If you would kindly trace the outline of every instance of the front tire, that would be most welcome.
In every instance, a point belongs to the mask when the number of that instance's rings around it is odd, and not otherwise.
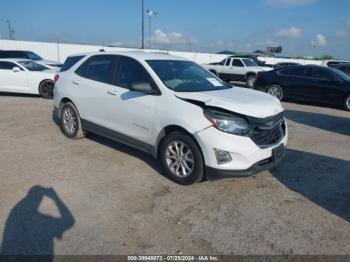
[[[53,98],[53,94],[54,82],[50,80],[46,80],[42,82],[41,82],[39,86],[39,94],[42,98],[47,99],[51,99]]]
[[[282,101],[282,100],[284,96],[283,88],[281,86],[277,85],[272,85],[268,87],[267,92],[269,94],[276,98],[280,101]]]
[[[344,101],[344,107],[346,111],[350,111],[350,95],[348,95]]]
[[[79,139],[85,137],[85,133],[82,128],[79,114],[76,108],[72,103],[68,102],[68,103],[64,104],[61,110],[60,115],[60,128],[63,134],[67,137],[73,139]]]
[[[167,176],[172,180],[179,184],[184,185],[188,185],[196,183],[202,180],[204,176],[204,162],[202,154],[199,147],[195,142],[192,137],[186,134],[179,132],[172,132],[163,139],[160,146],[160,157],[162,164]]]
[[[246,86],[251,89],[253,89],[255,84],[256,78],[256,76],[255,75],[251,75],[247,77],[246,82]]]

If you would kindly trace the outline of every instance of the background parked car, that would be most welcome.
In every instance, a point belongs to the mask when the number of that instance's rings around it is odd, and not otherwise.
[[[264,67],[260,66],[254,62],[251,58],[245,58],[233,57],[231,56],[218,63],[207,64],[203,66],[226,82],[235,81],[242,81],[246,82],[246,86],[249,88],[253,88],[257,73],[261,71],[267,71],[273,69],[269,67]]]
[[[7,58],[24,59],[28,59],[33,60],[39,63],[44,65],[49,68],[53,69],[61,66],[62,64],[56,61],[45,60],[41,57],[35,53],[31,51],[19,50],[0,50],[0,59],[3,58]]]
[[[346,64],[341,64],[334,66],[336,68],[340,70],[349,75],[350,75],[350,63],[344,63]]]
[[[337,69],[331,67],[315,66],[308,65],[306,66],[296,66],[279,69],[268,72],[259,73],[255,85],[255,89],[266,92],[281,100],[285,98],[290,98],[301,101],[312,101],[325,104],[342,105],[346,110],[350,111],[350,76]]]
[[[335,66],[346,63],[350,63],[350,61],[342,60],[327,60],[322,62],[322,66],[334,67]]]
[[[276,63],[273,67],[275,69],[286,67],[291,66],[295,66],[300,65],[299,63],[287,62],[278,62],[280,63]]]
[[[0,59],[0,92],[21,93],[33,94],[37,94],[47,99],[52,98],[53,90],[54,85],[53,80],[56,72],[46,67],[31,60],[19,59]]]

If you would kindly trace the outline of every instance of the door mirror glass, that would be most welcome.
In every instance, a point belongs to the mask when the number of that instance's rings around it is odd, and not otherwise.
[[[18,72],[23,71],[18,67],[13,67],[12,70],[14,72]]]
[[[158,91],[153,89],[150,83],[146,82],[134,82],[136,83],[132,83],[129,89],[130,89],[130,91],[140,92],[145,94],[154,95],[155,95],[160,93]]]

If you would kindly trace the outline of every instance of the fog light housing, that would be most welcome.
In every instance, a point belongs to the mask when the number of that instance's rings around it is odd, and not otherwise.
[[[217,163],[219,164],[223,164],[231,162],[232,160],[231,156],[229,152],[217,149],[214,149],[215,155],[216,155]]]

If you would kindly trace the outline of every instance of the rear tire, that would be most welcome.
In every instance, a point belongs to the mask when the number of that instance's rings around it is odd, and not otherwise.
[[[350,95],[349,95],[345,98],[344,103],[344,107],[346,111],[350,111]]]
[[[86,133],[83,131],[81,123],[79,114],[76,108],[72,103],[68,102],[69,103],[64,104],[61,109],[60,112],[60,121],[59,119],[60,128],[63,134],[67,137],[73,139],[80,139],[85,137]]]
[[[256,76],[255,75],[251,75],[247,77],[246,82],[246,86],[251,89],[253,89],[255,84],[256,78]]]
[[[53,98],[53,94],[54,82],[51,80],[46,80],[42,82],[41,82],[39,86],[39,94],[42,98],[47,99],[51,99]]]
[[[199,182],[203,179],[204,175],[204,162],[202,154],[199,147],[195,142],[192,137],[186,134],[179,132],[172,132],[164,138],[161,143],[159,152],[161,161],[165,172],[168,177],[175,182],[182,185],[188,185],[193,184]]]
[[[283,88],[281,86],[277,85],[273,85],[269,86],[266,92],[276,98],[280,101],[282,101],[284,96]]]

